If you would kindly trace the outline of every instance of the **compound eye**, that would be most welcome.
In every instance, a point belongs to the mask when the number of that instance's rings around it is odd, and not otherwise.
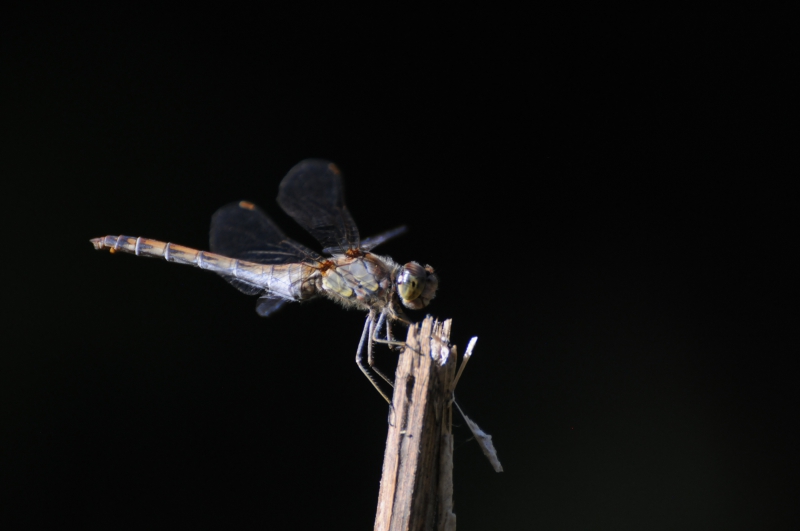
[[[411,262],[404,265],[397,279],[397,291],[404,302],[414,301],[421,295],[425,286],[426,280],[428,274],[422,266],[414,262]]]

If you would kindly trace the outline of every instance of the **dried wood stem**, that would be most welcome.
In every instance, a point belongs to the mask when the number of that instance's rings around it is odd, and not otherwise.
[[[449,344],[451,321],[439,322],[428,316],[421,324],[409,327],[405,351],[400,355],[395,382],[375,527],[375,531],[455,531],[456,518],[452,510],[452,459],[453,449],[452,426],[452,394],[456,363],[456,349]]]

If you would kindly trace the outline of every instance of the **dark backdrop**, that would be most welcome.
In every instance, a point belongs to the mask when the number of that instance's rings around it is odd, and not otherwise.
[[[206,249],[210,215],[228,201],[247,199],[263,206],[291,236],[315,245],[275,204],[278,182],[303,157],[335,160],[345,174],[349,206],[364,236],[406,223],[410,232],[380,249],[399,261],[418,260],[436,267],[442,282],[429,313],[454,320],[453,341],[463,347],[473,334],[481,339],[457,393],[468,414],[493,436],[506,472],[495,474],[462,424],[457,429],[455,472],[458,529],[768,529],[786,521],[794,501],[797,458],[789,455],[795,383],[788,362],[798,349],[781,338],[798,324],[787,293],[796,271],[785,257],[797,242],[781,156],[792,144],[780,131],[784,64],[782,24],[744,13],[467,12],[257,11],[189,13],[136,10],[33,12],[4,17],[2,37],[4,253],[1,460],[5,518],[109,527],[155,522],[213,528],[223,523],[281,529],[370,528],[377,497],[388,409],[352,361],[364,316],[323,301],[290,306],[268,320],[257,317],[253,302],[207,272],[151,260],[92,251],[88,238],[123,232]]]

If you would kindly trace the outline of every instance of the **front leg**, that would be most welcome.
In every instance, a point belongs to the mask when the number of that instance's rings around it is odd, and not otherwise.
[[[385,311],[381,313],[381,314],[372,338],[373,342],[375,342],[389,345],[391,347],[405,347],[405,342],[395,340],[392,335],[391,322],[387,318],[387,312]],[[380,329],[385,323],[386,329],[386,339],[380,339],[378,336]],[[400,320],[405,324],[410,325],[410,323]]]

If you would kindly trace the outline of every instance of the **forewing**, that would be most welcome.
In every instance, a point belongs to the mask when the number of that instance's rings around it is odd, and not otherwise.
[[[406,232],[408,228],[405,226],[401,226],[394,229],[389,230],[374,236],[362,240],[361,245],[361,249],[364,251],[369,251],[387,241]]]
[[[358,249],[360,245],[359,232],[345,204],[343,184],[340,172],[334,164],[328,161],[319,159],[306,159],[293,167],[281,182],[277,200],[283,210],[318,240],[323,248],[341,252],[351,249]]]

